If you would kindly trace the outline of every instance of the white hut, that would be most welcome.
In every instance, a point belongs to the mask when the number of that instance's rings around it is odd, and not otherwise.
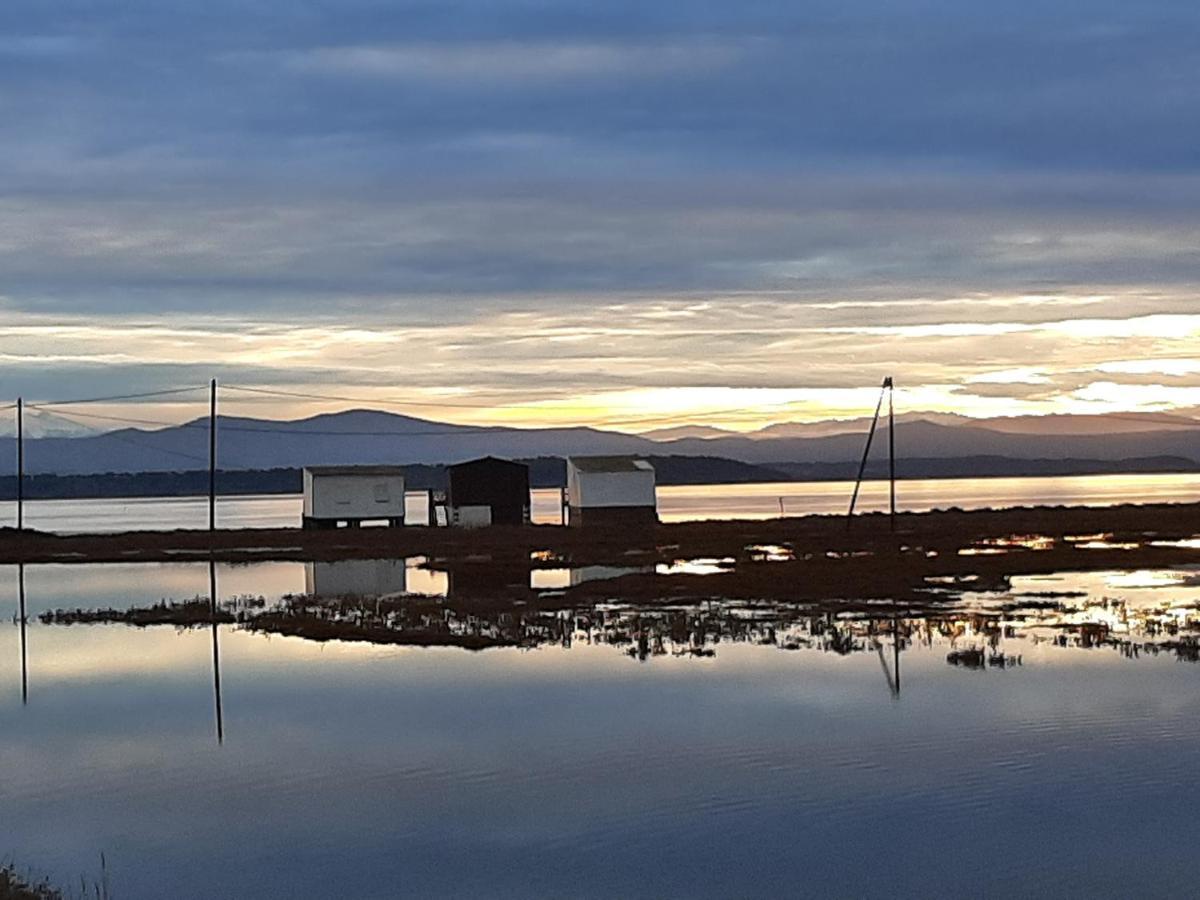
[[[572,526],[647,524],[657,522],[655,471],[647,460],[621,456],[593,456],[589,457],[572,457],[567,460],[567,490],[568,522]]]
[[[357,527],[364,522],[386,520],[390,526],[403,526],[405,516],[405,482],[403,466],[314,466],[303,469],[303,528],[335,528],[344,523],[347,527]]]

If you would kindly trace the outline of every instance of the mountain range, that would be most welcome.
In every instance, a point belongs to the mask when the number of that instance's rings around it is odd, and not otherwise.
[[[519,429],[450,424],[380,411],[358,409],[295,420],[276,420],[222,416],[218,420],[218,466],[224,470],[251,470],[354,463],[434,464],[450,463],[489,454],[513,458],[601,454],[627,454],[721,458],[802,474],[808,468],[833,465],[840,471],[860,457],[869,419],[775,424],[747,435],[699,425],[635,434],[585,427]],[[896,442],[899,474],[920,460],[920,475],[936,474],[939,459],[949,468],[963,468],[948,461],[975,457],[1024,461],[1023,469],[1042,461],[1060,475],[1064,461],[1074,460],[1083,471],[1094,471],[1105,463],[1154,458],[1153,467],[1200,468],[1200,420],[1178,415],[1149,414],[1032,416],[982,419],[936,413],[910,413],[896,418]],[[26,471],[31,474],[74,474],[183,471],[207,467],[208,419],[157,429],[128,428],[78,436],[47,435],[26,437]],[[15,468],[15,440],[0,441],[0,466],[6,472]],[[887,422],[877,432],[876,457],[886,450]]]

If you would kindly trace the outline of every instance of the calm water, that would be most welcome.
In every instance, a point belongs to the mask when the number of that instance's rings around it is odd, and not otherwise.
[[[957,506],[964,509],[1044,504],[1100,506],[1142,502],[1193,502],[1200,499],[1200,479],[1191,474],[1146,474],[1032,478],[934,479],[899,482],[898,499],[901,509],[919,511]],[[672,486],[658,488],[659,513],[664,522],[722,518],[762,519],[780,516],[781,505],[787,515],[845,513],[853,485],[848,482],[790,482],[765,484]],[[26,521],[30,527],[60,532],[88,532],[207,527],[207,500],[203,498],[138,498],[130,499],[37,501],[26,504]],[[218,522],[225,527],[291,527],[299,525],[302,502],[299,494],[256,497],[232,497],[218,500]],[[560,522],[560,493],[556,490],[534,490],[532,516],[537,523]],[[859,497],[859,510],[885,510],[887,502],[887,484],[868,481]],[[423,495],[409,496],[407,515],[411,523],[424,523],[428,517]],[[0,522],[15,522],[15,504],[0,502]]]
[[[103,850],[116,897],[670,896],[1187,895],[1193,893],[1200,759],[1200,668],[1185,649],[1200,629],[1198,570],[1096,573],[1015,579],[1010,593],[967,595],[964,610],[985,614],[1024,596],[1076,592],[1063,611],[1036,605],[989,619],[965,613],[934,622],[816,616],[792,609],[708,604],[648,612],[616,604],[568,613],[475,615],[424,599],[426,628],[518,638],[522,646],[476,652],[305,640],[258,633],[239,625],[194,628],[44,624],[38,614],[61,608],[134,607],[208,595],[210,570],[203,564],[25,567],[27,629],[18,628],[18,570],[0,567],[0,849],[66,884],[97,875]],[[447,583],[412,559],[323,566],[284,562],[215,567],[222,602],[313,591],[445,594]],[[951,666],[948,653],[978,650],[978,668],[969,656]],[[218,695],[224,743],[216,741]]]

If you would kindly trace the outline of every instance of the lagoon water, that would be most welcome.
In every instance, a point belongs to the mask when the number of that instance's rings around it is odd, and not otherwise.
[[[438,626],[523,634],[522,646],[479,651],[312,641],[253,632],[237,624],[191,628],[47,624],[38,615],[59,608],[125,608],[208,595],[207,564],[25,566],[26,629],[19,628],[18,569],[0,566],[0,849],[65,886],[98,878],[102,851],[114,897],[623,896],[1163,896],[1192,894],[1200,785],[1200,663],[1158,641],[1200,631],[1196,572],[1096,573],[1015,580],[1010,595],[966,597],[964,615],[939,623],[877,621],[710,603],[664,611],[623,606],[481,621],[444,602]],[[446,584],[410,563],[318,569],[300,562],[218,566],[213,571],[223,603],[254,594],[270,602],[327,581],[438,594]],[[1078,593],[1068,614],[1035,606],[985,633],[968,611],[1047,591]],[[948,653],[986,647],[988,663],[950,665]]]
[[[923,511],[939,508],[996,508],[1031,505],[1106,505],[1154,502],[1193,502],[1200,499],[1200,478],[1191,474],[1134,474],[1118,475],[968,479],[924,479],[898,482],[898,502],[902,510]],[[845,513],[853,486],[851,482],[788,482],[753,484],[666,486],[657,489],[660,517],[667,522],[703,519],[763,519],[789,515]],[[207,522],[207,499],[196,497],[32,501],[25,504],[28,527],[61,532],[103,532],[141,529],[204,528]],[[302,503],[300,495],[224,497],[218,500],[218,523],[225,528],[298,526]],[[561,506],[559,490],[534,490],[532,512],[535,523],[560,522]],[[865,482],[857,507],[863,511],[886,509],[887,483]],[[427,512],[422,494],[409,495],[408,516],[410,522],[426,522]],[[15,504],[3,501],[0,505],[0,522],[15,522]]]

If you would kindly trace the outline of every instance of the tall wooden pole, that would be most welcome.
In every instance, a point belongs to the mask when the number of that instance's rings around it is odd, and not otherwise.
[[[210,418],[209,441],[209,531],[215,531],[216,519],[215,515],[216,483],[216,438],[217,418],[217,380],[213,378],[210,385]]]
[[[877,427],[887,386],[886,380],[880,394],[870,427],[859,468],[848,512],[846,525],[847,530],[851,527],[852,519],[872,444]]]
[[[888,429],[889,433],[889,467],[890,489],[890,526],[892,531],[896,531],[896,479],[895,456],[895,429],[894,406],[894,387],[893,378],[889,376],[885,380],[884,384],[888,391],[889,417]]]
[[[17,527],[18,531],[23,530],[23,510],[24,492],[23,488],[24,466],[23,421],[23,399],[18,397],[16,406],[17,450]]]

